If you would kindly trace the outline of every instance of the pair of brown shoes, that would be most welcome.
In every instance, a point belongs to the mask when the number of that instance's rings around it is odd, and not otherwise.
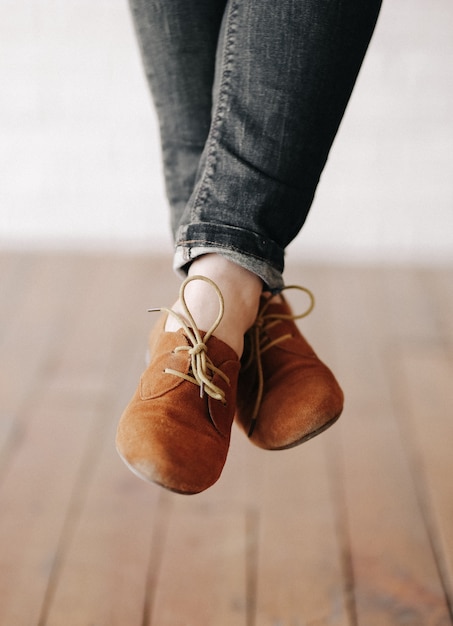
[[[203,277],[189,277],[181,286],[180,296],[186,318],[178,317],[181,327],[177,332],[165,332],[166,315],[162,316],[150,336],[150,362],[131,401],[120,419],[116,443],[119,454],[132,471],[142,478],[179,493],[194,494],[205,490],[218,480],[226,461],[234,419],[257,446],[275,450],[293,447],[320,433],[336,421],[343,408],[343,394],[331,371],[321,362],[298,330],[290,308],[283,298],[262,297],[256,322],[246,335],[244,354],[240,362],[233,349],[213,335],[223,315],[223,298],[216,284]],[[219,317],[206,333],[198,329],[185,304],[184,291],[188,282],[199,279],[209,282],[217,294],[220,304]],[[176,315],[172,310],[166,310],[168,314]]]

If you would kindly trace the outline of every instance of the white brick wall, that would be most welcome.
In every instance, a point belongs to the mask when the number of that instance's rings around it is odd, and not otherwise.
[[[171,246],[160,165],[156,124],[140,65],[126,0],[0,0],[2,17],[0,27],[0,246],[16,245],[137,248],[169,251]],[[326,260],[453,260],[453,69],[453,5],[450,0],[432,0],[427,8],[425,0],[384,1],[382,14],[357,86],[327,166],[308,222],[289,252],[293,257]]]

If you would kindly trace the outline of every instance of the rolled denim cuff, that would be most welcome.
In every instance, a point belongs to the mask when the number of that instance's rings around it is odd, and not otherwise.
[[[175,254],[173,267],[175,271],[185,276],[192,261],[203,254],[214,253],[220,254],[257,275],[263,280],[264,288],[274,293],[281,291],[284,286],[283,276],[284,262],[284,251],[273,241],[251,232],[232,226],[209,223],[197,223],[181,227],[177,234]]]

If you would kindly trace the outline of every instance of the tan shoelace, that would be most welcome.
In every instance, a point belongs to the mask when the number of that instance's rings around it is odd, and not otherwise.
[[[258,385],[248,436],[251,437],[255,428],[259,410],[262,399],[264,386],[262,360],[262,355],[271,348],[292,337],[290,333],[284,334],[270,341],[267,331],[284,321],[289,320],[294,321],[308,316],[314,308],[315,302],[314,296],[311,291],[304,287],[295,285],[284,287],[282,291],[291,289],[295,289],[304,292],[309,296],[310,300],[308,307],[303,313],[297,315],[273,313],[267,313],[268,309],[272,302],[272,295],[260,309],[254,324],[247,334],[250,340],[250,352],[248,360],[243,366],[244,370],[256,363],[258,381]]]
[[[184,317],[169,308],[157,308],[149,309],[149,312],[164,311],[173,316],[181,326],[192,345],[183,345],[175,348],[175,352],[187,351],[191,359],[190,375],[167,367],[164,372],[184,379],[200,387],[200,398],[205,393],[212,398],[226,404],[225,392],[211,381],[216,373],[229,385],[231,381],[222,371],[213,364],[207,353],[207,342],[218,326],[224,314],[224,301],[221,291],[213,281],[206,277],[195,275],[185,279],[180,287],[179,296],[184,312]],[[194,280],[201,280],[212,286],[215,291],[219,301],[219,312],[216,319],[203,338],[186,303],[185,290],[188,284]]]

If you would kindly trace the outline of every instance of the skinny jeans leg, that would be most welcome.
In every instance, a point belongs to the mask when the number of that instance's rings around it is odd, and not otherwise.
[[[175,267],[184,271],[195,257],[208,252],[219,252],[259,275],[270,289],[277,291],[283,286],[284,250],[301,229],[309,212],[320,177],[352,91],[378,17],[381,0],[213,0],[130,0],[144,60],[160,123],[167,189],[172,210],[172,223],[176,247]]]
[[[174,239],[185,207],[193,191],[201,155],[208,135],[211,122],[212,96],[219,33],[227,0],[129,0],[130,7],[145,72],[158,118],[167,197],[169,202],[172,232]]]

